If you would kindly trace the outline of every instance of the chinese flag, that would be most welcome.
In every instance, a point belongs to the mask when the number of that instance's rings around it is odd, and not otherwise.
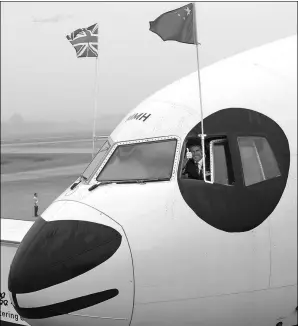
[[[195,44],[195,40],[193,22],[193,4],[191,3],[180,8],[167,12],[163,14],[153,21],[150,22],[150,31],[157,34],[161,37],[163,41],[171,40],[179,42],[191,44]]]

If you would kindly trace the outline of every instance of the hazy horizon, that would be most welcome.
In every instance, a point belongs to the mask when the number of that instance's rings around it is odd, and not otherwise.
[[[86,124],[93,119],[94,100],[95,58],[77,58],[74,49],[65,37],[77,28],[86,27],[98,22],[99,26],[99,76],[97,125],[103,128],[105,117],[115,121],[126,114],[143,100],[164,86],[196,70],[196,51],[193,45],[174,42],[164,42],[155,34],[149,31],[149,22],[166,12],[185,5],[185,2],[146,2],[120,3],[98,2],[1,2],[1,122],[8,121],[13,114],[19,114],[27,121],[76,121]],[[200,63],[202,68],[224,58],[260,45],[297,33],[297,2],[204,2],[197,4],[197,14],[200,48]]]
[[[23,123],[48,123],[46,122],[53,123],[57,123],[62,122],[60,123],[72,122],[70,121],[84,125],[90,124],[92,122],[93,124],[93,116],[87,117],[86,116],[86,120],[82,120],[70,117],[66,120],[59,120],[59,117],[53,117],[49,119],[46,119],[42,117],[39,117],[39,119],[33,118],[31,120],[29,116],[25,119],[21,112],[13,112],[6,120],[2,119],[1,120],[1,124],[14,124],[15,117],[17,116],[18,118],[21,117]],[[117,118],[122,118],[123,116],[121,113],[117,114],[107,114],[103,113],[101,116],[101,119],[104,120],[110,119],[114,117]]]

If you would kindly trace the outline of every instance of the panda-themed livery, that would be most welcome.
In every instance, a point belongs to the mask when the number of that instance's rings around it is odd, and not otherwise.
[[[210,175],[203,180],[190,179],[183,175],[183,163],[187,149],[193,144],[200,144],[201,122],[197,73],[193,73],[154,94],[129,113],[114,130],[80,178],[63,193],[44,211],[25,236],[18,249],[11,265],[8,283],[11,299],[16,310],[30,325],[117,325],[121,326],[170,325],[271,326],[281,322],[285,325],[295,325],[297,321],[297,178],[297,42],[294,36],[249,51],[217,63],[201,71],[206,156],[204,161],[210,168]]]

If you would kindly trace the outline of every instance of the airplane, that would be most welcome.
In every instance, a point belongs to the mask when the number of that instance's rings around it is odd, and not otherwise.
[[[2,220],[1,250],[5,255],[5,263],[2,267],[1,286],[11,313],[15,311],[21,317],[20,324],[35,326],[71,325],[102,326],[196,325],[209,326],[297,326],[297,34],[230,57],[201,70],[201,89],[203,116],[201,121],[198,76],[195,72],[156,92],[127,114],[111,134],[81,176],[71,185],[33,222]],[[182,173],[187,153],[194,144],[200,146],[204,142],[204,179],[193,179]],[[9,322],[9,318],[2,315],[1,321]],[[207,164],[210,168],[210,177],[206,172]]]

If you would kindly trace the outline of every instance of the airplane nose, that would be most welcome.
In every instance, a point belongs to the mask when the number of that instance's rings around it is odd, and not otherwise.
[[[97,318],[97,325],[107,325],[117,319],[119,325],[128,325],[131,316],[133,291],[133,277],[131,255],[125,234],[120,226],[105,215],[88,206],[78,203],[66,203],[61,210],[61,202],[56,214],[51,210],[51,217],[55,216],[55,220],[47,220],[41,217],[35,222],[22,241],[11,264],[8,282],[8,286],[15,309],[30,325],[49,325],[53,324],[66,325],[81,325],[83,317],[90,319],[92,325]],[[88,216],[88,212],[92,215],[88,222],[77,217]],[[73,213],[73,221],[69,217],[70,209]],[[49,215],[46,210],[45,218]],[[62,219],[64,215],[67,219]]]

